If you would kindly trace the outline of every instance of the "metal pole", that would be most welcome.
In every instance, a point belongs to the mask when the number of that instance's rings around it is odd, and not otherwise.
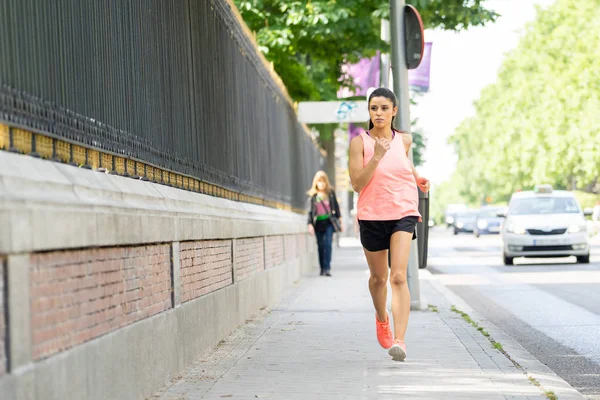
[[[384,87],[389,88],[390,85],[389,82],[390,57],[389,54],[381,53],[381,65],[380,69],[381,77],[381,86]],[[381,39],[388,43],[390,42],[390,24],[388,20],[381,19]]]
[[[405,27],[404,12],[405,0],[390,0],[391,49],[392,59],[393,90],[398,100],[398,113],[395,119],[396,128],[411,133],[410,112],[410,104],[408,80],[408,72],[405,54]],[[407,278],[409,289],[411,296],[411,309],[422,309],[420,294],[418,259],[418,247],[417,242],[413,240],[410,247],[410,253],[408,265]],[[409,153],[409,157],[412,163],[413,159],[412,147]]]

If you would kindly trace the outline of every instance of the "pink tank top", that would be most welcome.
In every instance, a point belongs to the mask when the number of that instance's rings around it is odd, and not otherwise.
[[[359,193],[357,208],[357,215],[359,220],[373,220],[377,221],[388,220],[395,220],[410,216],[417,216],[421,222],[421,216],[418,210],[418,191],[416,183],[405,149],[401,135],[395,135],[390,148],[377,166],[369,183]],[[361,137],[363,141],[363,166],[366,166],[374,155],[375,141],[368,133],[361,133]]]

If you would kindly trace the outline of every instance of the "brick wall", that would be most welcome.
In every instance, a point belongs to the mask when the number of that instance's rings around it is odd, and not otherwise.
[[[236,272],[236,280],[239,281],[255,274],[265,269],[264,250],[264,240],[261,236],[260,238],[249,238],[236,240],[234,252],[235,256],[234,264]]]
[[[150,246],[122,247],[32,254],[31,259],[31,310],[33,358],[38,360],[77,345],[124,326],[167,310],[171,304],[170,245],[152,245]]]
[[[308,235],[306,234],[299,234],[297,235],[298,239],[298,248],[299,254],[303,254],[307,252],[308,250],[307,241]]]
[[[180,272],[181,280],[181,303],[185,302],[196,298],[226,286],[232,284],[232,240],[220,240],[212,241],[183,242],[181,244],[180,264],[181,268]]]
[[[0,377],[6,373],[7,360],[6,355],[6,339],[7,335],[6,332],[7,328],[6,323],[6,316],[4,310],[5,307],[4,300],[5,297],[4,292],[6,290],[4,286],[5,278],[5,266],[4,259],[0,258]]]
[[[265,267],[269,268],[277,266],[284,262],[284,235],[278,235],[276,236],[267,236],[265,239]]]
[[[295,259],[298,255],[298,235],[286,235],[285,238],[285,256],[286,260],[290,260]]]

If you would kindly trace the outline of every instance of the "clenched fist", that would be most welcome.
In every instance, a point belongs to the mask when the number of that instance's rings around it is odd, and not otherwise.
[[[378,161],[380,161],[391,147],[390,141],[384,138],[381,139],[379,138],[374,139],[376,140],[374,151],[374,155],[373,157]]]
[[[423,177],[420,177],[416,179],[416,182],[420,190],[425,193],[429,191],[430,187],[430,183],[429,180]]]

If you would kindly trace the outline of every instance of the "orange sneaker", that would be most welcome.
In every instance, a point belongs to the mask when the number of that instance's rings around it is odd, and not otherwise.
[[[380,345],[385,349],[389,349],[393,344],[393,336],[390,327],[390,320],[386,310],[387,321],[383,322],[379,321],[376,313],[376,328],[377,338]]]
[[[404,342],[397,339],[393,341],[393,344],[389,349],[388,355],[392,356],[393,361],[404,361],[407,355],[406,346]]]

